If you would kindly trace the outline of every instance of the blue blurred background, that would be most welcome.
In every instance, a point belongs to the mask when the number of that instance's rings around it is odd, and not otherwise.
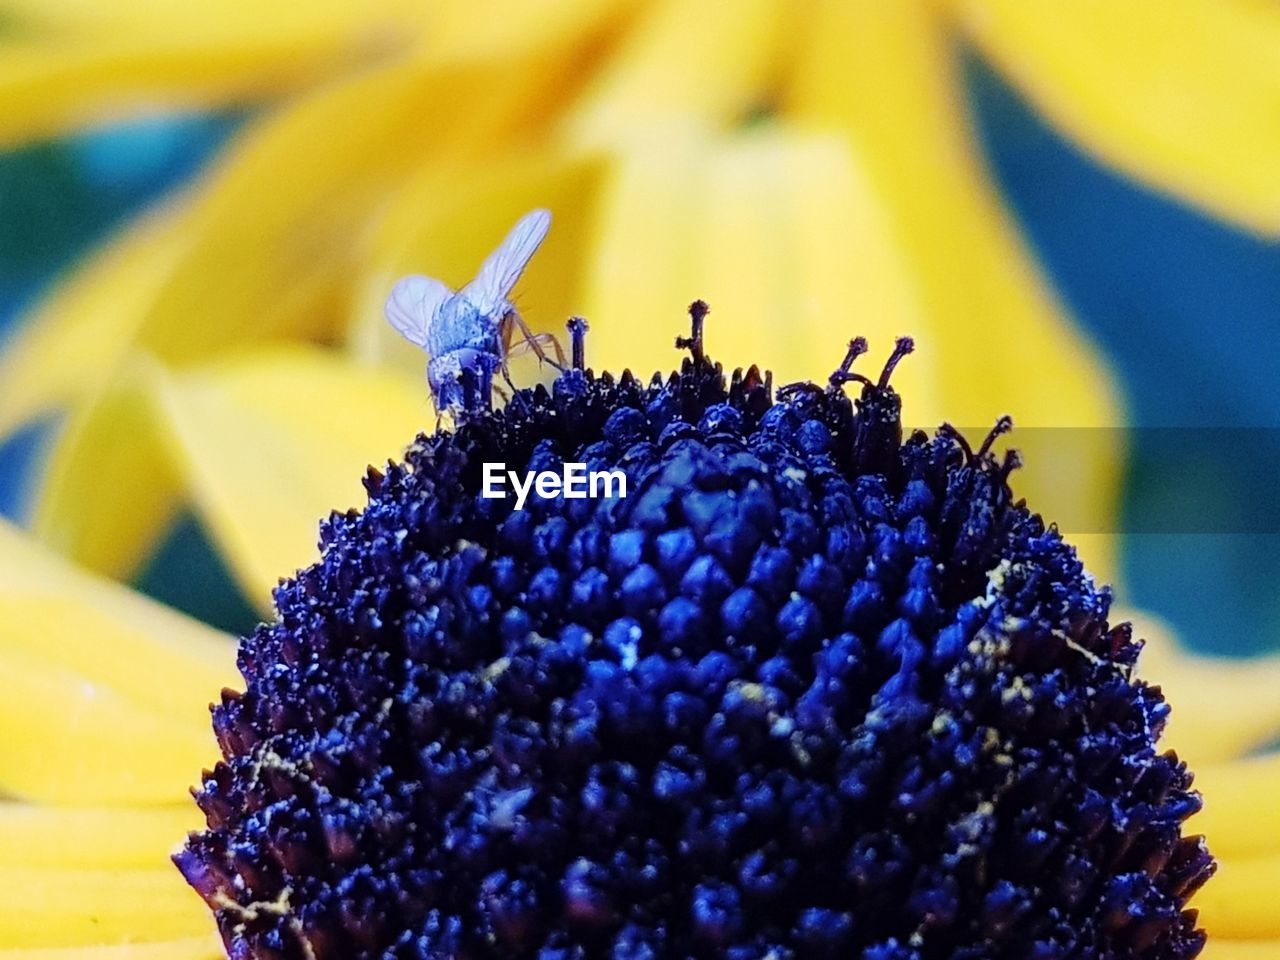
[[[1063,300],[1111,358],[1135,427],[1280,428],[1280,394],[1273,384],[1280,365],[1280,245],[1250,237],[1107,171],[1055,134],[991,71],[972,57],[967,62],[968,88],[992,173]],[[1124,543],[1125,602],[1154,611],[1174,623],[1189,646],[1244,655],[1280,646],[1280,533],[1250,526],[1252,512],[1273,503],[1280,483],[1280,430],[1230,434],[1244,442],[1207,444],[1194,489],[1169,490],[1180,470],[1158,432],[1134,431],[1125,494],[1125,528],[1152,529],[1147,516],[1157,510],[1167,520],[1171,501],[1190,514],[1218,502],[1240,520],[1227,533],[1129,533]],[[238,113],[162,117],[0,154],[0,331],[63,268],[130,214],[181,184],[210,157],[245,118]],[[143,590],[228,629],[244,629],[255,620],[195,522],[182,520],[136,582]],[[38,458],[44,427],[33,429],[0,450],[0,511],[12,517],[21,513],[23,478]]]

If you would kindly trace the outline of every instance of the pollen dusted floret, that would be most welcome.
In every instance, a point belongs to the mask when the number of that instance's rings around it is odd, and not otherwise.
[[[826,389],[803,383],[773,393],[755,368],[725,380],[694,335],[681,373],[648,384],[575,370],[449,432],[420,438],[403,463],[369,475],[367,508],[331,517],[322,528],[322,559],[277,589],[278,620],[243,640],[239,661],[248,691],[224,694],[213,721],[224,755],[197,795],[209,823],[176,859],[213,911],[233,959],[669,960],[673,958],[915,960],[1180,960],[1197,955],[1203,939],[1184,903],[1213,869],[1200,838],[1182,837],[1182,822],[1200,806],[1184,765],[1154,745],[1168,713],[1159,691],[1131,677],[1138,648],[1060,535],[1010,496],[1006,462],[948,430],[902,438],[898,398],[887,381],[848,375],[861,343]],[[480,495],[484,461],[543,471],[569,460],[628,473],[627,499],[531,499],[524,510]],[[840,388],[853,379],[862,393],[855,406]]]

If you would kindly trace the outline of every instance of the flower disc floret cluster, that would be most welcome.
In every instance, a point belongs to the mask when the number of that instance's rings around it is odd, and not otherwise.
[[[369,506],[326,521],[320,561],[277,589],[278,618],[243,640],[239,661],[247,690],[225,693],[213,716],[223,756],[197,793],[208,823],[176,860],[214,912],[231,957],[241,960],[669,960],[673,958],[923,960],[1185,960],[1203,943],[1185,901],[1213,869],[1200,838],[1183,837],[1183,821],[1199,807],[1184,765],[1155,746],[1168,712],[1159,692],[1131,676],[1139,645],[1107,622],[1109,595],[1088,577],[1070,546],[1010,494],[1007,462],[947,431],[901,435],[899,398],[888,384],[865,383],[856,405],[840,391],[800,383],[774,393],[755,369],[727,378],[697,351],[678,374],[648,383],[575,370],[453,430],[419,438],[402,463],[368,474]],[[483,462],[558,472],[565,460],[628,474],[627,498],[496,500],[480,496]]]

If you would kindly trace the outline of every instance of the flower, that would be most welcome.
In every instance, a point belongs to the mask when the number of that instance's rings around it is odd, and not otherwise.
[[[7,526],[0,526],[0,604],[7,615],[0,654],[9,675],[22,678],[0,705],[7,749],[0,752],[0,789],[16,799],[0,807],[0,865],[10,897],[0,915],[0,942],[6,949],[48,949],[48,956],[115,957],[212,958],[220,949],[203,935],[209,921],[199,901],[164,864],[166,849],[183,828],[197,826],[179,797],[181,787],[216,748],[200,715],[211,691],[235,687],[233,646],[216,633],[57,556]],[[1188,657],[1163,638],[1149,652],[1151,673],[1174,691],[1173,743],[1185,741],[1210,801],[1199,817],[1223,858],[1219,875],[1195,901],[1212,936],[1206,957],[1264,956],[1279,934],[1268,895],[1280,866],[1280,840],[1271,803],[1280,769],[1273,758],[1235,759],[1268,738],[1280,722],[1273,699],[1239,696],[1241,689],[1269,689],[1280,677],[1280,659],[1242,665]],[[391,507],[391,491],[413,481],[401,470],[370,482],[376,501]],[[352,536],[374,521],[338,517],[330,531]],[[219,710],[222,736],[234,736],[234,705]],[[732,411],[724,410],[703,425],[733,427]],[[1101,602],[1079,578],[1077,603]],[[812,426],[795,434],[820,449],[822,438]],[[308,437],[286,448],[309,463]],[[296,476],[308,476],[304,463],[291,465]],[[638,399],[644,392],[633,380],[627,389]],[[281,596],[302,598],[297,585]],[[1160,632],[1153,624],[1138,635]],[[426,447],[412,455],[422,462]]]
[[[461,279],[516,212],[550,201],[562,227],[532,275],[523,307],[544,328],[574,310],[605,318],[593,349],[609,365],[659,363],[648,324],[697,292],[737,319],[729,360],[769,355],[785,377],[811,376],[848,335],[828,318],[851,315],[880,339],[910,328],[937,346],[901,374],[911,423],[983,423],[1011,408],[1024,424],[1114,424],[1123,415],[1096,353],[1064,320],[1001,209],[963,117],[954,40],[972,40],[1063,130],[1110,163],[1250,230],[1274,234],[1273,11],[1249,2],[1077,3],[1032,20],[1018,3],[983,0],[877,4],[743,2],[725,19],[705,5],[614,1],[464,3],[150,4],[92,5],[3,0],[0,137],[13,144],[141,106],[265,105],[193,190],[146,213],[53,291],[0,360],[0,434],[62,415],[33,523],[40,544],[0,527],[5,665],[25,683],[6,709],[3,792],[34,804],[5,806],[3,889],[23,893],[0,924],[3,948],[161,940],[155,951],[96,946],[92,956],[200,956],[205,947],[178,937],[203,927],[160,927],[154,916],[203,920],[161,864],[159,851],[184,816],[171,791],[208,755],[184,701],[154,700],[166,671],[122,676],[115,651],[137,649],[208,691],[234,676],[227,641],[119,587],[154,548],[177,510],[192,504],[248,596],[263,604],[276,577],[310,560],[316,515],[357,496],[351,464],[382,460],[429,417],[415,357],[380,330],[379,307],[391,279],[411,268]],[[1201,897],[1218,956],[1266,956],[1271,946],[1234,943],[1278,937],[1268,909],[1275,871],[1274,764],[1236,760],[1275,731],[1273,663],[1232,665],[1171,653],[1151,671],[1174,692],[1172,735],[1192,760],[1211,799],[1202,817],[1225,866]],[[1045,508],[1069,486],[1104,526],[1112,506],[1113,449],[1080,459],[1078,483],[1037,483],[1032,466],[1017,483]],[[1109,574],[1107,543],[1082,544],[1096,573]],[[779,303],[791,309],[787,339],[777,335]],[[121,753],[124,741],[155,743],[155,751]]]
[[[1155,748],[1168,711],[1158,689],[1132,680],[1138,650],[1127,628],[1108,626],[1109,593],[1096,587],[1068,545],[1012,495],[1006,480],[1017,459],[988,452],[1004,421],[975,452],[954,430],[902,439],[901,400],[888,381],[912,342],[903,338],[876,382],[849,370],[867,343],[857,340],[827,390],[804,381],[774,391],[756,367],[727,379],[702,353],[703,304],[695,304],[691,360],[664,382],[571,371],[495,413],[467,417],[456,432],[420,438],[403,463],[368,474],[369,506],[330,518],[322,529],[322,559],[276,589],[277,618],[241,644],[245,692],[226,691],[213,716],[222,756],[196,797],[209,822],[174,859],[215,914],[230,957],[442,957],[847,957],[887,960],[989,956],[1193,958],[1204,940],[1185,904],[1215,867],[1200,837],[1182,835],[1182,822],[1201,806],[1185,764]],[[482,463],[499,461],[518,472],[561,472],[568,463],[624,475],[627,497],[498,499],[483,495]],[[853,377],[863,383],[856,413],[840,386]]]

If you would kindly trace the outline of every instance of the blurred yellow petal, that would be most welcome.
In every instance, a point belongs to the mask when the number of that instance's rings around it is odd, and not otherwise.
[[[225,953],[220,938],[213,934],[204,936],[157,942],[91,946],[0,949],[0,960],[223,960]]]
[[[382,307],[394,282],[407,273],[427,273],[457,287],[469,282],[484,259],[521,215],[538,206],[550,209],[554,217],[552,230],[515,290],[514,301],[532,326],[562,335],[567,317],[584,311],[580,292],[596,224],[596,204],[608,164],[603,156],[562,157],[539,154],[532,158],[500,159],[485,165],[483,175],[458,183],[445,184],[436,168],[426,168],[409,180],[388,206],[370,241],[369,264],[352,308],[349,342],[356,355],[365,360],[392,363],[421,381],[426,361],[421,350],[401,338],[386,321]]]
[[[213,924],[206,906],[172,869],[136,870],[103,870],[87,868],[23,868],[0,868],[0,943],[8,948],[86,946],[194,938],[209,932]]]
[[[92,802],[107,804],[174,803],[181,800],[184,785],[194,782],[216,748],[206,722],[203,730],[191,724],[177,724],[105,685],[29,654],[0,649],[0,668],[6,677],[21,677],[0,700],[0,734],[6,745],[0,757],[0,789],[26,799],[69,804]]]
[[[242,102],[299,86],[354,60],[393,47],[397,38],[396,21],[369,16],[345,16],[335,21],[273,24],[270,17],[255,15],[194,24],[165,36],[152,29],[110,28],[84,35],[0,39],[0,147],[68,132],[76,127],[109,123],[154,110],[159,103],[172,109],[191,110]],[[188,4],[194,10],[205,5]]]
[[[1027,256],[983,169],[966,116],[959,65],[943,26],[929,4],[824,2],[816,6],[798,73],[785,101],[785,116],[818,129],[836,129],[847,135],[863,162],[873,191],[882,198],[930,327],[925,344],[933,355],[947,360],[935,366],[945,416],[959,426],[976,429],[1010,412],[1021,427],[1115,427],[1124,417],[1099,353],[1065,316]],[[1101,430],[1089,443],[1079,444],[1084,461],[1015,478],[1015,488],[1039,509],[1090,520],[1089,531],[1113,531],[1120,462],[1115,434]],[[1112,536],[1067,530],[1096,574],[1106,580],[1114,572]]]
[[[207,726],[207,704],[226,682],[235,680],[231,671],[233,644],[220,641],[207,645],[200,635],[191,647],[160,633],[155,624],[142,631],[136,625],[112,618],[91,601],[53,589],[44,595],[30,591],[19,597],[7,591],[0,598],[0,622],[7,624],[0,650],[6,656],[23,655],[68,672],[127,698],[130,702],[179,728],[200,732]]]
[[[176,210],[140,217],[112,243],[99,249],[37,306],[0,352],[0,436],[95,389],[108,380],[141,325],[146,309],[181,250],[182,231]]]
[[[91,606],[102,623],[116,624],[153,639],[155,647],[147,649],[147,655],[170,656],[165,650],[180,651],[183,661],[166,661],[166,665],[193,671],[224,670],[234,655],[234,645],[224,634],[149,599],[123,586],[77,568],[61,557],[40,546],[9,524],[0,519],[0,597],[7,601],[48,598],[67,601],[69,606],[79,603]],[[11,641],[7,633],[0,636],[0,644],[8,645]]]
[[[1257,940],[1280,939],[1280,911],[1276,910],[1277,892],[1280,888],[1280,856],[1245,860],[1219,860],[1217,873],[1191,900],[1190,907],[1200,911],[1199,923],[1214,938],[1233,940]]]
[[[510,148],[515,137],[537,119],[530,102],[550,111],[575,79],[559,66],[565,49],[592,20],[570,20],[574,28],[551,44],[502,61],[432,67],[428,59],[415,59],[356,75],[321,91],[251,129],[205,185],[184,226],[188,247],[148,309],[139,342],[168,361],[197,362],[233,343],[297,337],[328,339],[335,335],[364,246],[367,222],[407,174],[426,159],[439,170],[461,172]]]
[[[1196,770],[1199,766],[1237,758],[1267,743],[1280,732],[1280,699],[1273,694],[1280,686],[1280,655],[1251,658],[1232,658],[1195,655],[1179,646],[1166,626],[1148,614],[1135,614],[1125,611],[1114,619],[1132,619],[1135,635],[1148,640],[1139,664],[1141,675],[1150,682],[1159,685],[1172,706],[1165,742]]]
[[[1273,236],[1280,235],[1280,179],[1276,175],[1280,138],[1280,6],[1248,0],[1073,0],[1069,4],[1036,0],[956,0],[963,23],[984,52],[1053,121],[1110,164],[1246,227]]]
[[[544,17],[531,26],[529,4],[490,0],[496,20],[478,19],[470,4],[444,4],[427,12],[439,21],[426,51],[416,59],[354,74],[250,125],[192,197],[170,216],[144,220],[92,257],[35,310],[0,358],[0,435],[92,391],[112,373],[112,365],[136,340],[167,361],[197,362],[246,341],[332,338],[347,309],[351,272],[361,253],[363,224],[405,173],[428,157],[433,168],[457,174],[467,169],[463,159],[502,157],[518,131],[532,129],[563,97],[582,71],[569,55],[574,45],[598,33],[610,15],[633,5],[633,0],[603,0],[535,5]],[[49,13],[61,24],[107,30],[122,5],[64,3]],[[364,5],[326,4],[320,22],[362,16]],[[156,0],[161,15],[180,20],[193,5]],[[246,3],[250,20],[287,15]],[[17,17],[45,4],[21,4],[11,9]],[[491,46],[505,36],[511,41],[505,51]],[[502,53],[499,65],[481,60]]]
[[[481,61],[497,61],[580,39],[619,22],[639,0],[447,0],[424,4],[416,0],[310,0],[306,3],[261,4],[255,0],[219,0],[215,3],[191,3],[186,0],[131,0],[127,3],[103,3],[99,0],[0,0],[0,14],[9,23],[20,25],[22,32],[61,37],[90,37],[121,33],[164,39],[178,47],[189,33],[248,39],[293,36],[302,49],[282,52],[281,73],[311,45],[344,38],[348,47],[355,49],[401,44],[419,33],[424,55],[434,63],[447,64]]]
[[[168,807],[130,808],[40,806],[0,801],[0,868],[38,867],[45,868],[69,867],[107,869],[150,867],[160,869],[167,867],[169,856],[190,830],[203,828],[203,818],[193,803]]]
[[[878,198],[848,147],[839,138],[757,131],[731,138],[695,139],[624,157],[605,186],[583,300],[592,328],[587,341],[588,362],[597,369],[629,367],[643,377],[678,366],[673,337],[687,333],[686,307],[700,297],[713,307],[708,329],[708,352],[729,369],[756,362],[773,368],[778,385],[797,379],[824,379],[840,362],[853,335],[866,335],[874,347],[868,370],[884,360],[897,335],[914,331],[928,344],[930,333]],[[901,367],[894,379],[911,406],[908,417],[935,413],[943,406],[934,388],[936,350],[926,348]]]
[[[385,372],[355,367],[321,351],[301,348],[280,349],[231,360],[174,379],[164,397],[165,409],[186,480],[198,509],[254,602],[265,606],[278,579],[315,560],[318,521],[333,509],[344,510],[366,502],[361,483],[364,466],[399,458],[418,432],[435,424],[425,384]]]
[[[177,43],[186,34],[196,32],[224,36],[238,36],[252,33],[255,27],[263,36],[293,34],[301,41],[312,37],[373,28],[396,18],[403,20],[421,5],[408,0],[367,0],[357,7],[344,0],[311,0],[306,4],[263,4],[250,0],[219,0],[195,5],[184,0],[131,0],[127,3],[108,4],[95,0],[0,0],[0,12],[15,32],[60,36],[102,36],[121,32],[166,37]]]
[[[332,333],[335,301],[359,238],[360,222],[378,202],[409,153],[421,145],[422,128],[448,128],[454,120],[427,99],[423,72],[412,65],[396,64],[344,80],[249,128],[200,188],[181,225],[181,253],[144,309],[138,341],[166,361],[193,362],[246,342],[301,337],[321,340]]]
[[[1269,941],[1247,941],[1227,940],[1212,935],[1200,956],[1199,960],[1280,960],[1280,939]]]
[[[256,30],[265,35],[292,33],[300,38],[348,32],[354,41],[360,33],[421,24],[437,56],[458,60],[496,59],[513,51],[521,53],[554,43],[564,35],[594,29],[637,4],[638,0],[483,0],[435,0],[427,5],[414,0],[366,0],[358,5],[345,0],[310,0],[305,4],[262,4],[252,0],[218,0],[214,3],[193,4],[184,0],[132,0],[128,3],[106,4],[96,0],[0,0],[0,15],[23,31],[60,36],[83,36],[120,31],[179,39],[188,32],[236,35]]]
[[[1191,823],[1193,830],[1204,833],[1214,855],[1235,860],[1280,855],[1280,754],[1273,754],[1232,763],[1194,767],[1195,786],[1204,796],[1204,808]]]
[[[146,559],[175,516],[182,499],[181,481],[175,470],[156,397],[162,374],[156,362],[140,359],[124,366],[98,398],[81,406],[70,419],[52,453],[40,491],[33,526],[39,538],[73,561],[117,579],[128,579]],[[123,497],[100,496],[106,477],[114,490],[131,492]],[[122,510],[122,500],[136,508]]]
[[[0,703],[0,789],[22,798],[66,804],[176,803],[215,750],[206,706],[223,686],[237,681],[233,645],[220,634],[110,582],[93,577],[27,541],[11,527],[0,525],[0,668],[5,676],[22,676],[22,683],[10,684]]]
[[[390,175],[378,155],[399,164],[399,127],[418,129],[414,115],[421,98],[420,70],[398,67],[362,76],[316,96],[295,110],[259,122],[227,158],[219,174],[171,216],[141,224],[96,255],[29,318],[0,362],[0,432],[9,432],[28,419],[88,394],[113,372],[113,364],[138,340],[166,360],[197,361],[248,341],[300,337],[323,339],[332,333],[345,262],[358,238],[358,224],[382,188],[373,185]],[[331,138],[334,130],[343,130],[343,149],[319,151],[314,146]],[[367,163],[368,180],[358,173]]]
[[[168,376],[156,364],[134,363],[132,376],[119,382],[61,436],[51,456],[52,471],[38,510],[41,531],[82,562],[114,575],[127,575],[158,533],[157,517],[171,513],[175,502],[192,502],[249,597],[265,609],[276,581],[310,562],[316,553],[318,521],[331,510],[363,504],[362,467],[398,457],[419,431],[435,423],[423,380],[353,366],[318,348],[280,346]],[[136,491],[135,495],[101,497],[103,489]],[[219,688],[204,686],[206,697]]]
[[[532,53],[553,53],[563,58],[562,65],[568,68],[568,57],[586,48],[597,55],[613,33],[628,25],[635,8],[642,6],[646,0],[541,0],[533,4],[526,0],[438,0],[428,6],[422,55],[426,62],[442,65],[481,61],[491,61],[500,78],[508,60]]]
[[[738,0],[730,11],[716,3],[690,3],[685,0],[662,0],[648,8],[591,83],[583,99],[565,119],[565,141],[580,148],[635,142],[660,143],[685,130],[721,129],[745,118],[753,108],[761,107],[761,94],[776,78],[792,32],[786,0]]]

